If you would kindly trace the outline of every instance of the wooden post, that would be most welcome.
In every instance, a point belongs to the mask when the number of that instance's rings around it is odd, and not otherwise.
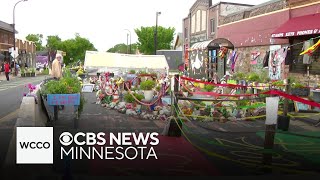
[[[283,115],[286,116],[287,116],[288,110],[288,105],[289,101],[286,97],[284,100],[284,104]],[[290,91],[290,79],[287,79],[286,87],[285,88],[285,92],[288,94]]]
[[[266,152],[264,152],[263,155],[263,165],[272,165],[272,152],[274,145],[274,141],[276,125],[275,124],[273,125],[266,125],[265,139],[264,144],[264,150],[268,151]],[[264,168],[264,171],[267,172],[272,172],[272,169],[270,168]]]
[[[176,110],[178,109],[178,97],[179,79],[179,75],[175,75],[174,78],[174,90],[170,93],[174,93],[173,102],[173,115],[175,119],[171,119],[169,128],[168,132],[168,136],[176,137],[180,137],[182,132],[181,133],[180,127],[182,130],[182,124],[178,119],[178,114]]]

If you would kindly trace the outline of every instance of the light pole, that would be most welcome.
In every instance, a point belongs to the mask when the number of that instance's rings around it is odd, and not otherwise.
[[[157,30],[158,26],[157,28],[158,24],[158,16],[161,15],[161,12],[156,12],[156,25],[154,35],[155,36],[154,39],[154,55],[156,55],[157,49]]]
[[[130,36],[130,40],[129,49],[130,49],[129,53],[131,54],[131,31],[127,29],[124,29],[129,32]],[[128,33],[127,35],[127,42],[128,40]],[[128,42],[127,43],[128,45]]]
[[[15,36],[16,32],[15,31],[15,9],[18,3],[19,4],[20,2],[24,2],[28,0],[22,0],[18,1],[14,6],[13,11],[13,33],[14,37],[13,35],[14,46],[14,50],[13,54],[14,62],[15,75],[17,75],[16,63],[16,59],[15,55],[16,57],[16,51],[15,53],[16,49]]]

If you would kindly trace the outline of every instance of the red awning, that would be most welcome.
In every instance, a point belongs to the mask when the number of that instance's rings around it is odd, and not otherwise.
[[[271,36],[273,38],[283,38],[295,36],[311,35],[316,34],[320,34],[320,12],[316,14],[302,16],[290,19],[273,32]]]

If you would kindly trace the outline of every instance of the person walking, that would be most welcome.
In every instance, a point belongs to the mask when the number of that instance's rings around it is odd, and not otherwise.
[[[6,61],[4,65],[5,76],[6,76],[7,81],[9,81],[10,68],[10,64]]]
[[[62,55],[58,54],[57,53],[56,57],[52,63],[52,67],[51,74],[54,79],[60,79],[62,76],[62,72],[61,63]]]

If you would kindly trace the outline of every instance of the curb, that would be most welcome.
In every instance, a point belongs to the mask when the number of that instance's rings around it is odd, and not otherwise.
[[[4,166],[8,166],[15,165],[16,161],[16,127],[32,127],[36,125],[36,112],[35,110],[36,106],[34,97],[23,97],[22,102],[20,106],[19,113],[16,123],[14,127],[12,138],[11,138],[9,146],[5,160],[4,165]]]

